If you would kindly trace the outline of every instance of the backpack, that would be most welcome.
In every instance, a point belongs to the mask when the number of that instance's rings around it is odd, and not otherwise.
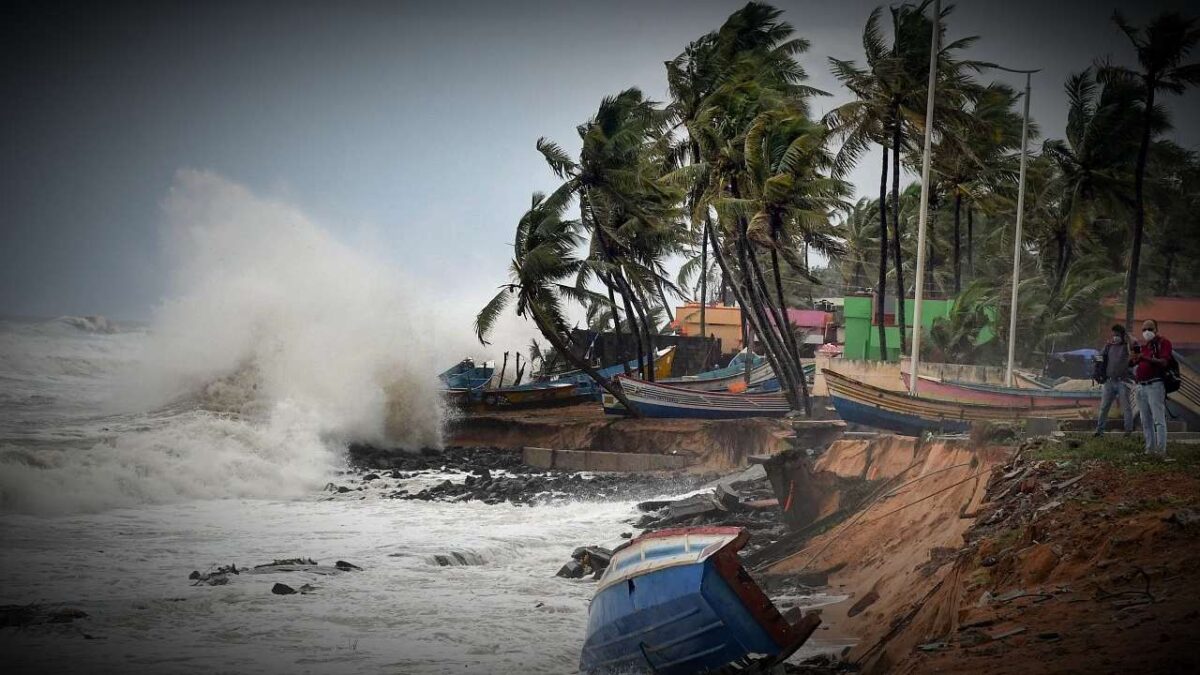
[[[1173,353],[1162,372],[1162,379],[1164,386],[1165,393],[1170,394],[1179,390],[1182,382],[1180,366]],[[1153,349],[1154,356],[1158,359],[1158,353],[1157,344],[1155,343]]]

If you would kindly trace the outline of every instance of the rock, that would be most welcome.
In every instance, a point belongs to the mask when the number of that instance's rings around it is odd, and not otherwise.
[[[483,558],[476,553],[468,552],[452,551],[446,554],[440,554],[433,556],[433,561],[439,566],[463,566],[480,565],[484,563]]]
[[[191,580],[197,580],[201,578],[201,573],[197,570],[193,570],[190,574],[188,578]]]
[[[337,488],[337,492],[340,493],[347,493],[351,491],[352,490],[348,487],[344,486],[338,486]]]
[[[982,567],[990,567],[994,566],[999,562],[995,556],[986,556],[981,562]]]
[[[631,539],[633,535],[632,534],[631,532],[624,532],[619,535],[623,539]]]
[[[275,583],[271,590],[272,593],[278,595],[288,595],[297,593],[297,590],[285,584],[279,583]]]
[[[583,578],[585,571],[583,564],[578,561],[572,560],[564,565],[555,575],[562,578],[574,579]]]
[[[1185,528],[1195,525],[1200,522],[1200,513],[1196,509],[1188,508],[1185,508],[1174,511],[1166,520],[1171,523],[1178,525]]]
[[[361,479],[365,482],[376,480],[380,479],[380,475],[373,473],[368,473]]]
[[[342,560],[339,560],[334,563],[336,568],[342,571],[362,571],[362,568],[358,566]]]

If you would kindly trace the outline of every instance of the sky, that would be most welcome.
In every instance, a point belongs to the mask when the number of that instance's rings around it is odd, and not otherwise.
[[[590,117],[602,97],[636,85],[657,101],[667,96],[663,63],[744,3],[695,0],[676,2],[463,2],[299,2],[19,3],[4,21],[0,177],[0,315],[35,316],[102,314],[121,319],[145,319],[168,297],[171,268],[162,246],[163,204],[182,170],[210,171],[257,194],[291,203],[343,241],[395,266],[423,288],[481,306],[505,278],[513,227],[535,191],[552,191],[557,183],[533,145],[541,135],[577,150],[576,125]],[[1033,80],[1032,115],[1047,137],[1062,136],[1066,106],[1062,82],[1100,57],[1130,64],[1132,51],[1109,19],[1115,2],[960,1],[948,24],[949,37],[981,36],[970,56],[1016,68],[1042,68]],[[849,98],[829,73],[827,57],[861,60],[861,29],[876,1],[790,1],[774,3],[812,47],[801,59],[812,85],[834,94],[813,102],[818,115]],[[1169,102],[1175,117],[1174,139],[1186,147],[1200,150],[1200,102],[1195,91]],[[1121,8],[1136,23],[1165,8],[1190,13],[1187,2],[1139,2]],[[851,177],[862,195],[876,190],[878,158],[866,157]],[[1023,77],[997,72],[986,77],[1023,87]]]

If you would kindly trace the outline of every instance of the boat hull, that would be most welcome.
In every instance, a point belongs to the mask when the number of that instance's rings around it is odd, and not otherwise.
[[[755,653],[769,659],[785,659],[808,638],[821,620],[813,614],[793,626],[787,622],[742,568],[736,553],[749,538],[740,528],[686,528],[645,534],[615,554],[590,605],[587,635],[580,662],[581,673],[625,672],[647,670],[665,675],[679,675],[714,670]]]
[[[535,385],[525,385],[509,388],[485,390],[480,391],[468,407],[475,410],[528,409],[572,405],[592,399],[587,392],[581,393],[576,385],[571,383]]]
[[[697,391],[620,377],[618,382],[627,399],[643,417],[658,418],[729,419],[755,417],[778,417],[786,415],[791,409],[785,396],[776,393],[758,394],[737,394]],[[603,398],[605,413],[623,415],[627,413],[616,398],[606,393]]]
[[[941,400],[888,390],[863,383],[826,368],[824,373],[834,407],[844,421],[896,432],[905,435],[919,435],[925,431],[956,433],[965,432],[972,422],[993,421],[1009,421],[1034,417],[1048,417],[1056,419],[1087,419],[1094,414],[1093,409],[1070,405],[1054,408],[1032,408],[1021,406],[988,405]]]
[[[957,402],[1030,409],[1071,407],[1093,409],[1099,404],[1100,397],[1098,392],[1088,391],[1075,392],[1071,391],[1039,390],[1000,387],[992,385],[945,381],[922,376],[918,382],[917,393],[924,397]],[[912,377],[907,373],[901,373],[905,386],[910,387]]]

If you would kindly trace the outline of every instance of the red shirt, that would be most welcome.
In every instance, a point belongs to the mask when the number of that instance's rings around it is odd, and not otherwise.
[[[1172,347],[1170,341],[1160,336],[1157,336],[1143,347],[1139,353],[1133,357],[1135,365],[1135,379],[1140,382],[1161,378],[1166,367],[1152,363],[1147,357],[1153,356],[1165,360],[1171,359]]]

